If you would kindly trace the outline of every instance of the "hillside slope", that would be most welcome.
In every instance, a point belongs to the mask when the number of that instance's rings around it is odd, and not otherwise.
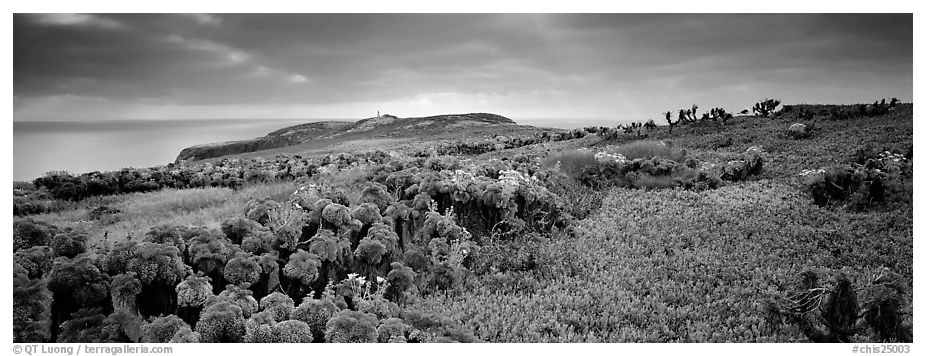
[[[354,122],[342,121],[326,121],[301,124],[281,129],[270,133],[265,136],[252,139],[199,145],[186,148],[181,151],[176,160],[198,160],[292,146],[311,142],[324,146],[334,145],[347,141],[363,139],[427,138],[452,131],[469,130],[477,128],[490,128],[506,126],[517,126],[516,122],[503,116],[486,113],[470,113],[411,118],[402,118],[388,114]]]

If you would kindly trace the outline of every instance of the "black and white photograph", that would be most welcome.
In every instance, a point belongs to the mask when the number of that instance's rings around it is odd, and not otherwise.
[[[188,353],[181,343],[387,343],[752,344],[843,344],[827,352],[911,354],[913,340],[913,189],[914,10],[883,9],[894,13],[718,13],[535,12],[526,6],[519,12],[213,12],[11,12],[12,40],[12,261],[12,347],[15,354],[55,355],[155,353]]]

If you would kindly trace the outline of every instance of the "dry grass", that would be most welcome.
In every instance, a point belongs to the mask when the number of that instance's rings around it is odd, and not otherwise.
[[[103,245],[130,236],[140,238],[153,226],[161,224],[188,225],[202,225],[214,228],[218,228],[223,220],[232,217],[241,216],[244,205],[251,199],[269,198],[279,201],[285,200],[298,186],[293,182],[274,183],[249,186],[237,191],[225,188],[185,189],[181,190],[171,189],[148,193],[140,193],[120,196],[121,200],[109,205],[121,211],[110,218],[98,220],[89,220],[89,208],[83,208],[48,214],[36,215],[35,219],[51,223],[62,228],[71,228],[85,232],[91,235],[90,245]]]
[[[583,168],[590,166],[594,166],[599,164],[594,155],[591,151],[568,150],[547,156],[542,163],[545,168],[553,168],[559,165],[559,171],[574,178],[579,177]]]

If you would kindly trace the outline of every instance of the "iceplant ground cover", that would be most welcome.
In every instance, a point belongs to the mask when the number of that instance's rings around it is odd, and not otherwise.
[[[788,290],[799,273],[809,269],[828,274],[839,272],[860,278],[877,274],[877,269],[886,267],[912,281],[912,211],[846,213],[819,208],[803,197],[796,186],[761,180],[700,192],[677,190],[648,191],[613,189],[597,213],[580,222],[575,237],[566,236],[536,242],[538,269],[499,275],[503,283],[486,283],[461,295],[450,293],[424,298],[409,309],[439,312],[470,327],[478,338],[493,342],[806,342],[799,330],[786,328],[779,332],[768,331],[760,301]],[[906,312],[912,313],[912,296],[908,296]]]

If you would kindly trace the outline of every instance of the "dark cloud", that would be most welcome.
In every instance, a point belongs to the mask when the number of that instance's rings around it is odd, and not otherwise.
[[[99,115],[122,116],[171,115],[228,115],[236,107],[245,115],[313,116],[314,111],[350,117],[372,105],[414,110],[439,110],[443,107],[474,111],[503,110],[506,115],[611,115],[618,107],[626,115],[643,115],[696,101],[709,105],[741,106],[760,97],[773,96],[800,102],[855,102],[887,96],[912,97],[912,14],[345,14],[15,14],[14,19],[14,87],[16,119]]]

